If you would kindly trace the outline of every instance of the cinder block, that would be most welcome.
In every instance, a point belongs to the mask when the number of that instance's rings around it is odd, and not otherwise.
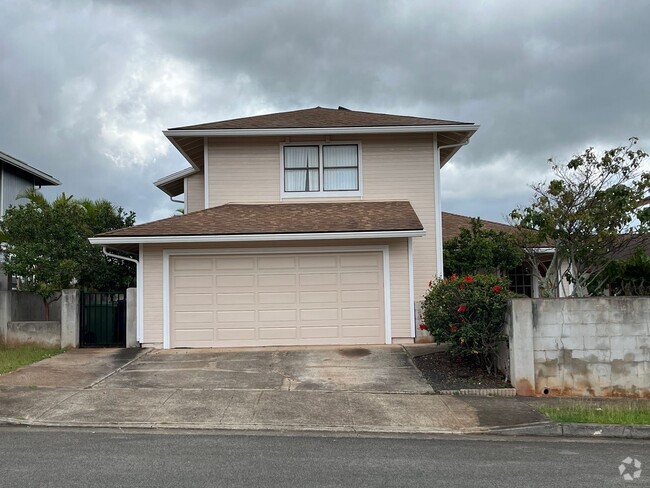
[[[536,351],[557,350],[559,342],[557,338],[553,337],[536,337],[534,340],[534,350]]]
[[[610,350],[610,337],[584,336],[583,339],[585,349],[592,350]]]
[[[621,336],[617,337],[613,337],[610,339],[611,353],[611,359],[625,359],[626,355],[631,353],[635,355],[638,351],[637,346],[636,337]]]
[[[589,362],[594,364],[599,363],[609,363],[610,359],[610,350],[600,350],[596,349],[592,350],[585,349],[583,350],[584,358]]]
[[[563,337],[557,340],[559,344],[563,349],[574,350],[580,350],[584,349],[584,342],[582,336],[575,336],[571,337]]]
[[[598,363],[589,365],[589,369],[593,375],[600,377],[605,377],[609,378],[611,375],[611,365],[608,363]]]
[[[562,322],[556,321],[557,322],[537,323],[535,325],[535,331],[537,336],[544,337],[559,337],[562,332]]]
[[[534,351],[534,361],[536,365],[539,364],[544,363],[546,360],[546,355],[544,351]]]

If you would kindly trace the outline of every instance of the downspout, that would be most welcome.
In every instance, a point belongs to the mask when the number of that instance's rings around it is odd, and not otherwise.
[[[142,262],[138,259],[128,257],[111,253],[107,250],[107,246],[102,246],[102,251],[106,256],[126,261],[132,262],[136,264],[136,274],[137,296],[136,339],[141,345],[143,341],[143,316],[144,318],[143,309],[143,279],[142,281],[143,273]]]
[[[441,204],[441,186],[440,173],[441,167],[440,160],[441,162],[440,150],[450,148],[464,146],[469,143],[469,135],[464,141],[460,143],[438,146],[437,141],[437,134],[434,138],[434,195],[436,234],[436,246],[437,268],[437,277],[442,278],[444,274],[443,251],[442,221]]]
[[[175,197],[170,196],[170,200],[175,203],[185,204],[185,201],[183,200],[178,200],[173,198]]]

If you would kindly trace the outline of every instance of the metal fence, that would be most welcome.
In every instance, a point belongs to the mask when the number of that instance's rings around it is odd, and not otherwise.
[[[102,292],[92,293],[82,292],[80,303],[80,347],[125,347],[126,341],[126,292]]]

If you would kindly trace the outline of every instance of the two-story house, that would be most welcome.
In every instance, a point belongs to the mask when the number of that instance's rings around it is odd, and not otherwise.
[[[478,130],[476,124],[320,107],[176,128],[163,132],[191,166],[154,183],[172,198],[184,195],[186,214],[98,235],[91,242],[138,256],[138,340],[148,347],[212,347],[279,345],[370,344],[413,342],[416,328],[414,305],[428,288],[428,282],[442,272],[442,233],[440,198],[440,169]]]
[[[10,155],[0,151],[0,216],[4,216],[5,212],[10,206],[20,204],[18,196],[28,190],[37,189],[43,186],[52,186],[61,184],[58,180],[51,176]],[[0,290],[12,289],[12,284],[6,275],[0,269]]]

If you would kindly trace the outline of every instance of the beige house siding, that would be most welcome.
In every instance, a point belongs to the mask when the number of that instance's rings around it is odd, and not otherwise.
[[[250,249],[259,248],[296,247],[300,248],[309,247],[336,247],[389,245],[391,292],[391,309],[392,337],[398,338],[411,337],[409,292],[408,279],[408,261],[407,244],[405,239],[394,240],[358,240],[316,241],[305,242],[301,241],[279,242],[247,243],[238,244],[235,248],[239,249],[246,248]],[[144,321],[144,329],[143,346],[148,347],[162,347],[163,341],[163,249],[220,249],[233,248],[233,244],[206,244],[176,245],[144,245],[143,259],[144,277],[143,305]]]
[[[436,246],[433,153],[433,141],[435,136],[430,134],[406,134],[400,135],[333,136],[328,139],[333,142],[361,142],[363,197],[350,197],[348,200],[409,200],[427,232],[427,236],[414,240],[414,289],[416,301],[425,293],[428,283],[436,274]],[[210,207],[229,203],[260,203],[333,201],[327,198],[294,198],[282,200],[280,189],[280,155],[282,142],[325,142],[325,137],[294,137],[287,138],[270,137],[264,138],[209,139],[209,191]]]
[[[187,204],[187,213],[205,209],[205,202],[204,175],[202,171],[186,178],[187,182],[187,193],[185,197]]]

